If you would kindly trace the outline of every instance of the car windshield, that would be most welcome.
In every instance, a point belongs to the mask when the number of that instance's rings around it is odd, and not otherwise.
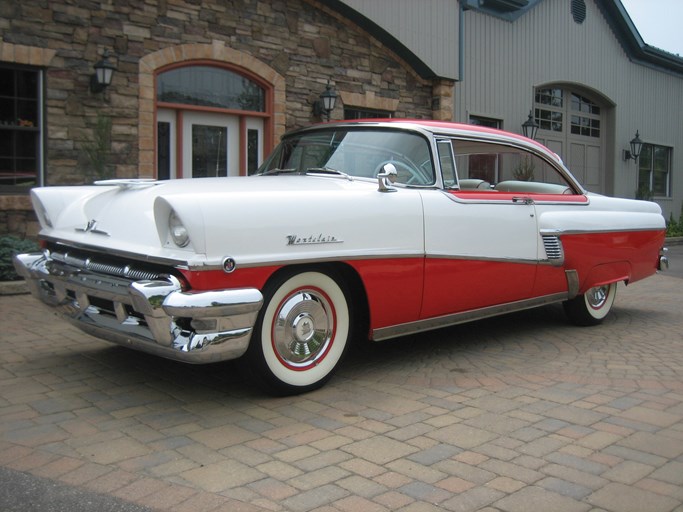
[[[371,129],[335,129],[331,128],[302,133],[285,138],[259,170],[258,174],[314,173],[322,171],[329,175],[345,176],[359,178],[376,178],[386,164],[391,163],[396,168],[398,175],[397,183],[425,186],[435,184],[435,174],[428,140],[421,135],[399,130]]]

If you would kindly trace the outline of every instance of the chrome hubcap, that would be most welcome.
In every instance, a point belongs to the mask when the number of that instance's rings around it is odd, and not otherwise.
[[[334,321],[333,310],[329,302],[323,295],[311,290],[301,290],[286,298],[281,305],[276,316],[272,334],[273,345],[280,359],[287,364],[295,366],[309,366],[316,363],[324,357],[334,334]]]
[[[600,309],[605,303],[607,299],[609,290],[609,286],[602,286],[593,288],[587,291],[585,295],[588,303],[591,308],[595,309]]]

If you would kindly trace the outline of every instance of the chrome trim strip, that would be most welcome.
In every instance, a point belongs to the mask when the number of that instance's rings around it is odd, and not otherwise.
[[[483,261],[488,262],[509,263],[537,265],[537,264],[545,262],[537,259],[506,258],[499,258],[483,256],[469,255],[459,255],[437,254],[429,254],[424,257],[427,259],[447,259],[459,261],[474,261],[479,262]]]
[[[566,270],[565,273],[567,281],[568,289],[568,299],[573,299],[578,295],[580,284],[578,273],[576,270]]]
[[[372,330],[371,338],[375,341],[381,341],[397,337],[441,328],[509,313],[534,308],[540,306],[564,301],[568,299],[568,295],[564,292],[551,295],[529,299],[473,310],[391,326]]]
[[[545,228],[539,229],[542,236],[548,235],[549,236],[577,235],[590,234],[622,233],[629,232],[633,232],[664,231],[664,228],[652,227],[650,228],[640,228],[636,229],[632,228],[620,228],[600,229],[590,230],[586,229],[582,230],[574,229],[576,230],[571,230],[551,229]]]
[[[590,205],[590,197],[578,194],[574,194],[582,197],[586,197],[587,201],[583,202],[565,201],[559,201],[539,200],[535,195],[529,192],[528,199],[532,201],[530,204],[524,202],[507,199],[496,199],[495,195],[501,192],[493,190],[478,190],[472,191],[484,194],[491,194],[491,199],[484,199],[480,198],[476,199],[467,199],[457,196],[452,192],[457,192],[468,193],[468,192],[458,189],[440,191],[451,200],[459,204],[514,205],[518,206],[523,205],[546,205],[569,206],[579,206],[584,207]],[[523,196],[527,198],[523,193],[515,192],[516,196]],[[502,192],[510,195],[513,192]]]

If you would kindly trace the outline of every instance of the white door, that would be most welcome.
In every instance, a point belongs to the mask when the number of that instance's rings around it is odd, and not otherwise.
[[[229,115],[186,111],[183,115],[183,138],[182,147],[183,177],[190,177],[194,178],[235,176],[239,176],[239,122],[237,117]]]

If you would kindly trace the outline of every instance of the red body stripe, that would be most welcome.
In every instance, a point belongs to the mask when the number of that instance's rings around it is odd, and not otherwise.
[[[591,287],[622,280],[633,282],[653,274],[657,267],[659,251],[663,245],[665,233],[661,231],[571,234],[561,236],[565,254],[564,266],[537,265],[532,262],[506,262],[501,255],[501,261],[450,258],[398,258],[355,260],[345,262],[359,274],[364,285],[369,302],[371,330],[457,312],[567,291],[566,269],[578,271],[581,294]],[[279,265],[239,269],[229,275],[219,270],[207,271],[181,271],[193,289],[203,290],[250,287],[262,289]]]

